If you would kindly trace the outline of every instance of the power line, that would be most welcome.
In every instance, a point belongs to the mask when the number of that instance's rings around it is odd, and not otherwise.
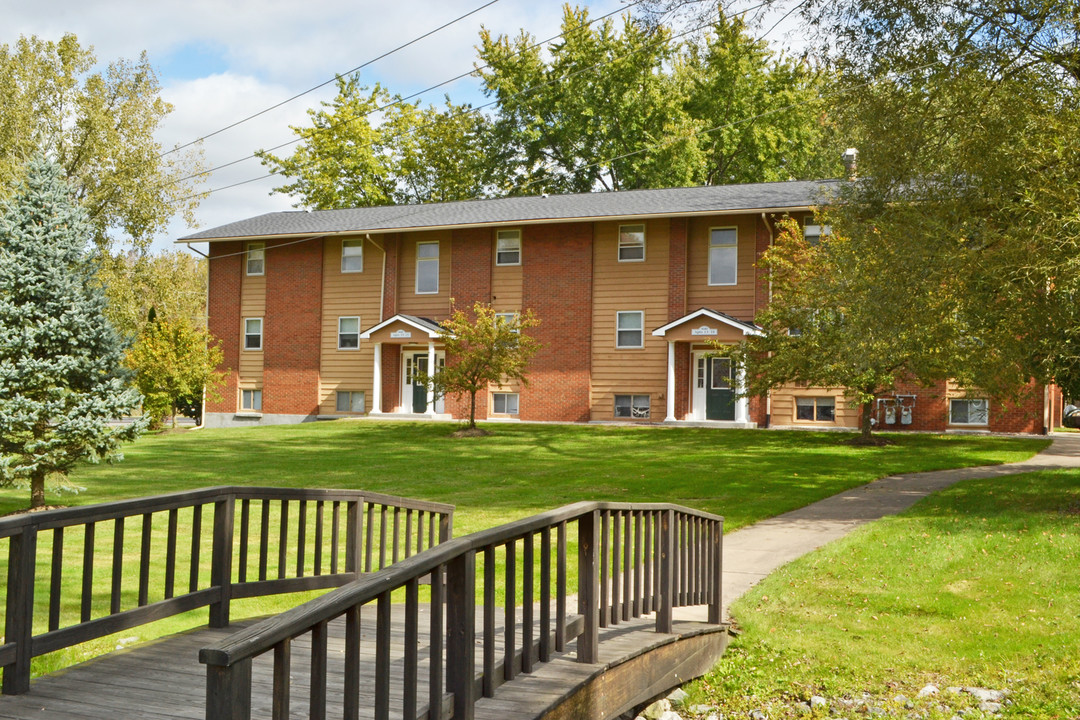
[[[495,4],[501,0],[490,0],[484,4],[442,25],[379,55],[349,70],[275,104],[198,138],[159,154],[159,158],[171,154],[238,126],[274,110],[327,85],[334,82],[340,77],[354,73],[376,62],[400,51],[437,33]]]
[[[418,91],[372,110],[360,117],[366,117],[418,98],[430,92],[470,76],[482,70],[490,68],[490,65],[485,64]],[[258,157],[258,153],[252,153],[243,157],[232,160],[178,179],[162,183],[157,187],[165,187],[203,176],[209,175],[219,170],[239,164]],[[574,28],[575,33],[635,5],[640,4],[646,0],[635,0],[624,7],[594,18],[584,25]],[[180,199],[182,200],[199,197],[277,174],[272,172],[258,178],[199,193],[193,193]],[[515,57],[523,53],[550,43],[565,36],[563,32],[513,53],[510,57]],[[296,138],[261,151],[259,152],[272,152],[302,141],[305,138]],[[325,128],[316,128],[313,132],[323,132],[360,118],[350,118],[339,123],[330,125]],[[494,105],[498,101],[486,103],[470,110],[477,111]],[[763,2],[752,9],[768,4]],[[333,82],[336,78],[320,86]]]

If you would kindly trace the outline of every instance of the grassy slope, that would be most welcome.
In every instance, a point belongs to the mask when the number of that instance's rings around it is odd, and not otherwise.
[[[833,715],[860,717],[855,709],[841,712],[836,699],[870,693],[889,716],[906,717],[913,711],[948,718],[958,709],[976,706],[973,697],[945,692],[946,686],[978,686],[1012,691],[1005,717],[1080,718],[1080,617],[1077,600],[1080,595],[1080,471],[1070,470],[966,482],[920,503],[905,514],[883,520],[777,571],[731,608],[743,631],[717,669],[697,684],[696,691],[731,717],[762,707],[770,718],[801,716],[794,703],[816,693],[832,699]],[[933,700],[916,700],[914,711],[888,702],[899,693],[913,699],[925,684],[938,683],[943,693]]]
[[[493,437],[456,439],[448,437],[456,427],[446,424],[339,422],[245,429],[209,430],[146,438],[130,447],[122,464],[81,467],[72,477],[73,483],[88,488],[78,496],[62,498],[68,504],[83,504],[218,484],[360,488],[456,504],[456,533],[469,532],[571,502],[589,499],[675,502],[723,514],[729,531],[891,473],[1006,462],[1021,459],[1045,446],[1046,440],[987,437],[914,435],[896,436],[897,444],[877,449],[843,445],[844,436],[833,433],[778,432],[542,425],[497,425]],[[26,505],[25,491],[0,491],[0,514]]]

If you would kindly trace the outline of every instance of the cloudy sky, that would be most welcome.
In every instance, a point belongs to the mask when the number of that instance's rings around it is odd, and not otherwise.
[[[22,34],[57,40],[66,32],[76,33],[82,45],[92,45],[101,64],[120,58],[136,58],[144,50],[159,74],[163,97],[175,106],[157,138],[165,149],[192,141],[311,88],[484,5],[491,0],[319,0],[187,0],[183,3],[172,0],[45,0],[33,4],[4,0],[0,43],[11,43]],[[362,70],[366,84],[382,83],[393,92],[408,95],[471,70],[481,25],[498,34],[515,34],[523,27],[541,40],[558,34],[562,3],[552,0],[499,0],[463,20]],[[333,96],[333,84],[204,141],[202,145],[209,166],[221,165],[295,138],[288,125],[305,124],[305,109]],[[211,194],[197,210],[198,228],[207,228],[267,212],[290,209],[291,199],[269,192],[281,179],[266,178]],[[212,189],[263,176],[266,172],[257,160],[249,159],[210,175],[206,186]],[[440,103],[445,92],[456,102],[483,103],[477,81],[468,77],[423,96],[424,103]],[[577,0],[595,17],[624,8],[622,0]],[[155,243],[156,248],[170,247],[173,240],[195,230],[178,219]]]

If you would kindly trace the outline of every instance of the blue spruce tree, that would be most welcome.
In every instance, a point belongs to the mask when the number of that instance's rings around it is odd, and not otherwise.
[[[119,443],[136,438],[143,425],[110,426],[109,421],[127,414],[141,400],[138,392],[128,386],[122,365],[123,343],[104,317],[105,296],[94,280],[87,245],[94,232],[83,209],[75,203],[59,167],[39,156],[30,162],[25,177],[6,202],[0,205],[0,484],[29,484],[32,507],[44,506],[46,479],[65,476],[78,461],[120,460]]]

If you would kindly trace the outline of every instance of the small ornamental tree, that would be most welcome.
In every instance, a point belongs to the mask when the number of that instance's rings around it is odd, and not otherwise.
[[[440,394],[469,395],[470,407],[468,430],[476,427],[476,394],[487,389],[489,384],[516,380],[527,386],[526,366],[540,347],[539,341],[524,332],[540,323],[530,309],[509,319],[502,318],[488,305],[478,302],[472,307],[472,319],[465,311],[455,307],[451,317],[439,324],[445,329],[443,338],[447,359],[446,366],[433,376],[421,375],[418,379],[426,384],[432,383]]]
[[[213,399],[219,399],[217,389],[222,383],[225,373],[215,370],[223,362],[223,355],[218,343],[206,329],[197,326],[186,318],[156,319],[147,322],[134,345],[127,354],[126,362],[136,373],[136,385],[144,397],[144,409],[154,425],[159,425],[167,413],[172,419],[172,426],[175,430],[177,415],[181,408],[194,404],[201,408],[201,397],[204,387]],[[200,401],[192,404],[193,398]]]
[[[139,403],[139,393],[127,385],[122,343],[104,316],[105,300],[85,251],[95,233],[83,209],[76,204],[58,166],[38,156],[29,163],[23,179],[0,208],[0,484],[29,483],[32,507],[43,507],[46,479],[66,475],[79,460],[120,460],[119,443],[136,438],[144,423],[114,425],[109,422],[125,415]]]

